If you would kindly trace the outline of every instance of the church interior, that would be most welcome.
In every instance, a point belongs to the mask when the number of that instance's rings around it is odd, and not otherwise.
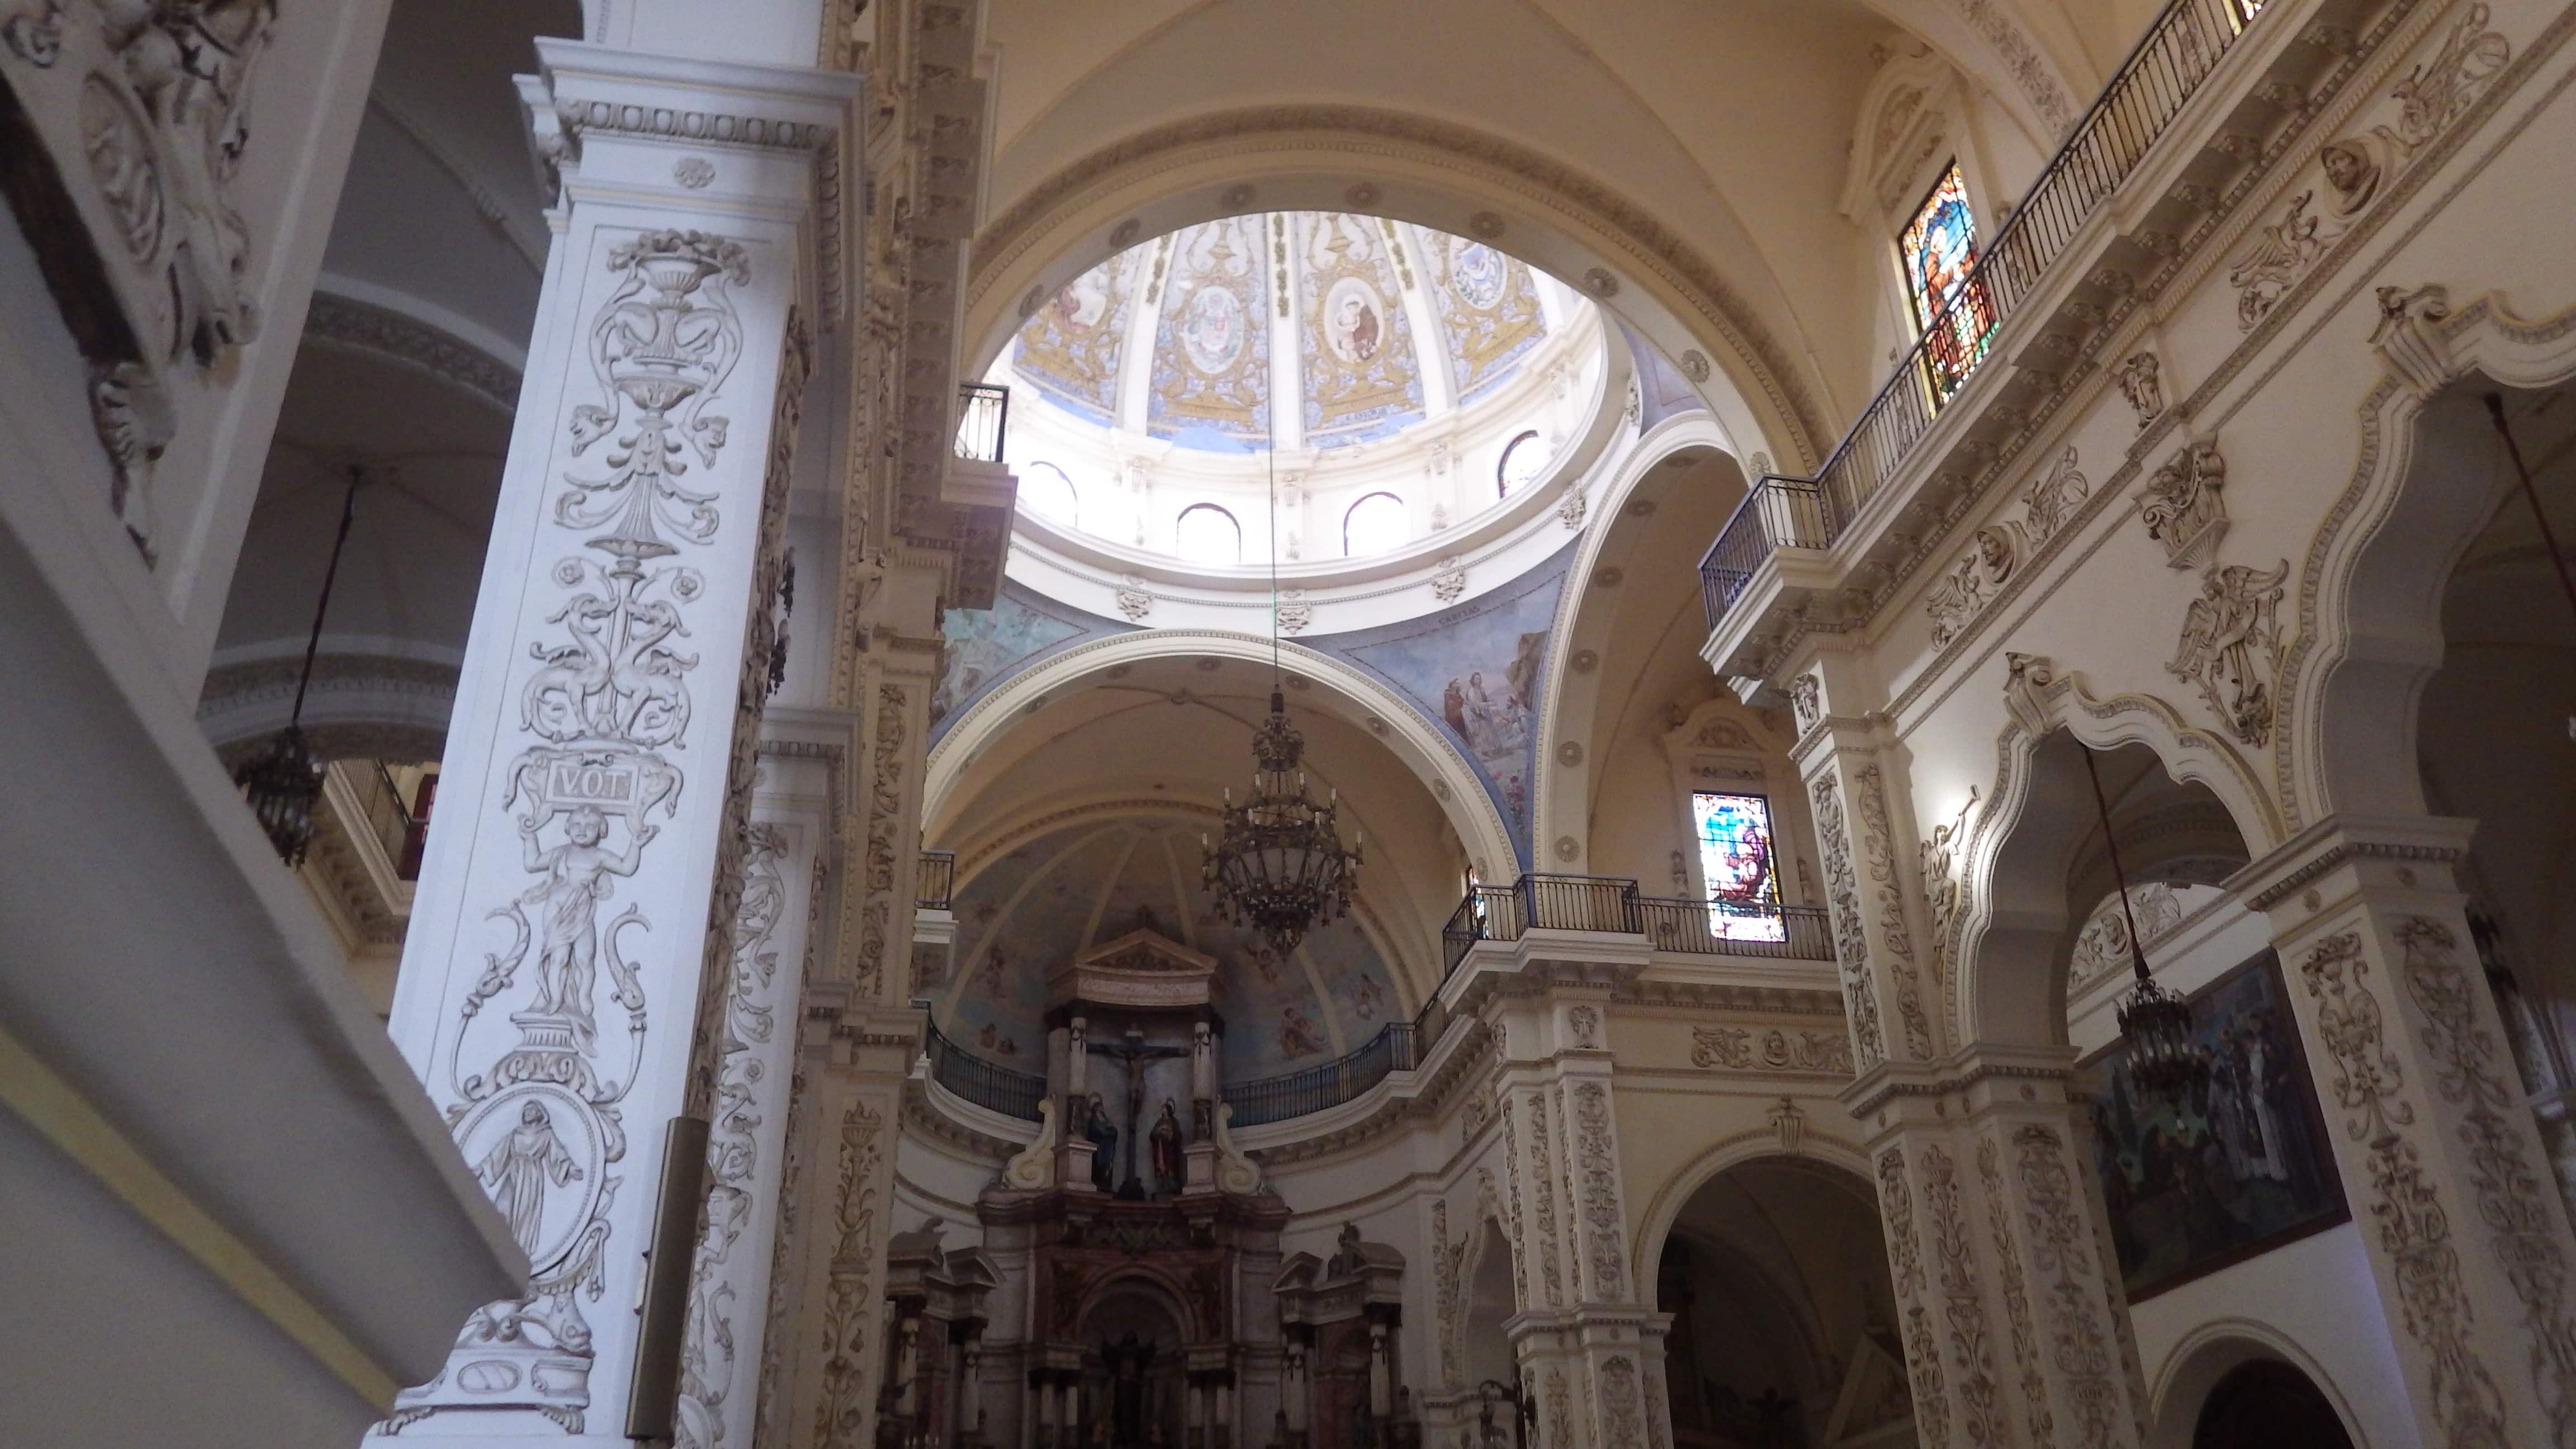
[[[2576,786],[2576,5],[2566,0],[1620,0],[0,0],[0,1304],[0,1441],[15,1446],[683,1445],[688,1449],[2576,1449]]]

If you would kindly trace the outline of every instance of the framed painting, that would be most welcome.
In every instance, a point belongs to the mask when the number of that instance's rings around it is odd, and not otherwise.
[[[2126,1044],[2116,1042],[2082,1064],[2099,1072],[2103,1088],[2092,1107],[2096,1159],[2113,1239],[2131,1303],[2348,1220],[2349,1215],[2275,954],[2267,951],[2189,997],[2194,1041],[2208,1067],[2202,1084],[2177,1101],[2137,1090],[2125,1067]]]

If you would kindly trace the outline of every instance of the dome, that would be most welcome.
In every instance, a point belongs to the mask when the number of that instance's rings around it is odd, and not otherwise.
[[[1083,273],[1033,311],[987,376],[1013,389],[1005,448],[1021,484],[1022,542],[1066,543],[1113,567],[1141,559],[1211,571],[1267,567],[1275,508],[1278,558],[1285,566],[1381,558],[1486,514],[1547,482],[1584,442],[1605,369],[1604,322],[1590,303],[1564,285],[1484,243],[1386,219],[1341,212],[1272,212],[1209,221],[1136,245]]]

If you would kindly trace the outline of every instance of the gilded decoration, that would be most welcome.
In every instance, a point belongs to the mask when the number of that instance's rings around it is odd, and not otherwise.
[[[1304,424],[1308,443],[1317,446],[1345,445],[1386,435],[1423,415],[1423,388],[1389,237],[1366,218],[1343,213],[1308,213],[1295,216],[1305,266],[1300,279],[1300,350],[1305,369]]]
[[[1178,235],[1157,324],[1148,409],[1148,432],[1167,439],[1200,427],[1258,443],[1269,436],[1269,283],[1261,260],[1265,250],[1261,217],[1234,217],[1190,227]]]
[[[1141,252],[1114,254],[1108,261],[1077,276],[1036,311],[1017,335],[1012,364],[1019,377],[1077,416],[1105,425],[1112,421],[1117,407],[1117,381]]]
[[[1429,271],[1448,348],[1455,391],[1462,401],[1475,397],[1543,339],[1548,329],[1529,267],[1482,242],[1451,236],[1426,239]]]

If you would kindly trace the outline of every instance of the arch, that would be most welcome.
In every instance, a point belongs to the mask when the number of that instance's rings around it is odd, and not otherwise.
[[[366,758],[401,761],[437,760],[443,752],[458,679],[457,664],[447,659],[364,649],[363,644],[392,641],[334,640],[326,635],[305,702],[302,727],[318,758]],[[294,654],[258,653],[219,658],[206,677],[198,705],[198,725],[208,741],[230,765],[259,748],[287,725],[301,671],[301,651]]]
[[[1175,520],[1175,554],[1195,564],[1227,566],[1243,562],[1242,526],[1230,511],[1217,504],[1202,502],[1185,507]]]
[[[2320,1363],[2290,1337],[2270,1325],[2241,1317],[2220,1317],[2198,1324],[2169,1352],[2154,1379],[2149,1398],[2152,1418],[2142,1449],[2192,1449],[2198,1421],[2213,1392],[2227,1375],[2249,1363],[2268,1360],[2299,1371],[2327,1399],[2356,1449],[2371,1449],[2369,1440],[2348,1400]]]
[[[979,374],[1043,298],[1135,238],[1249,210],[1353,209],[1487,241],[1586,290],[1601,305],[1673,357],[1699,350],[1716,362],[1701,392],[1733,435],[1755,439],[1771,454],[1812,466],[1830,432],[1814,380],[1713,263],[1641,205],[1520,144],[1450,122],[1355,105],[1292,105],[1214,113],[1151,127],[1061,168],[998,215],[975,240],[966,304],[969,370]]]
[[[1588,652],[1597,658],[1608,631],[1608,599],[1602,591],[1577,585],[1595,577],[1610,550],[1625,546],[1645,524],[1627,514],[1628,502],[1655,468],[1686,452],[1702,449],[1734,459],[1741,457],[1717,417],[1696,410],[1667,417],[1647,428],[1587,506],[1599,521],[1581,533],[1551,629],[1554,641],[1543,664],[1535,759],[1557,759],[1561,740],[1575,738],[1578,726],[1587,734],[1604,680],[1601,672],[1574,669],[1573,660]],[[1541,843],[1570,837],[1578,843],[1574,857],[1553,868],[1583,870],[1590,851],[1591,770],[1558,768],[1541,771],[1532,800],[1532,840]]]
[[[1118,665],[1164,658],[1216,658],[1268,664],[1275,646],[1288,669],[1315,684],[1308,703],[1368,729],[1429,788],[1481,879],[1500,879],[1518,872],[1518,851],[1498,808],[1459,748],[1392,689],[1344,661],[1298,645],[1233,631],[1154,629],[1113,636],[1068,649],[1015,676],[970,706],[932,748],[926,770],[923,815],[926,836],[934,837],[961,802],[955,797],[967,766],[1021,716],[1061,690],[1076,687]]]
[[[1848,1178],[1847,1185],[1877,1210],[1875,1181],[1865,1152],[1857,1145],[1817,1131],[1822,1121],[1811,1121],[1796,1153],[1783,1152],[1777,1131],[1768,1127],[1748,1130],[1720,1139],[1678,1170],[1652,1195],[1637,1222],[1632,1249],[1631,1282],[1653,1283],[1663,1250],[1682,1209],[1703,1187],[1727,1171],[1757,1160],[1780,1159],[1817,1167]],[[1837,1111],[1824,1120],[1847,1121],[1847,1115]]]
[[[1490,1215],[1482,1218],[1460,1278],[1467,1296],[1455,1327],[1457,1356],[1464,1386],[1471,1387],[1490,1377],[1508,1383],[1515,1353],[1503,1325],[1517,1312],[1511,1246],[1499,1220]]]
[[[1404,543],[1409,532],[1404,501],[1392,492],[1371,492],[1355,501],[1345,513],[1343,523],[1343,550],[1345,555],[1354,557],[1383,552]],[[1370,510],[1364,518],[1362,509]]]
[[[2576,378],[2576,308],[2539,321],[2523,319],[2492,292],[2452,311],[2441,288],[2381,289],[2382,327],[2373,336],[2387,369],[2360,402],[2357,462],[2350,482],[2331,505],[2301,564],[2298,625],[2280,672],[2280,736],[2273,780],[2293,829],[2334,814],[2414,815],[2425,811],[2415,739],[2416,705],[2443,658],[2442,596],[2453,571],[2512,483],[2478,394],[2494,389],[2552,389]]]
[[[2059,939],[2072,913],[2061,876],[2053,900],[2034,878],[1999,879],[1999,858],[2036,804],[2059,818],[2073,811],[2080,821],[2052,820],[2049,830],[2090,827],[2091,795],[2079,752],[2038,757],[2049,736],[2063,733],[2074,745],[2101,755],[2134,745],[2147,751],[2176,786],[2202,789],[2231,822],[2245,857],[2259,859],[2286,840],[2290,832],[2279,803],[2236,749],[2213,734],[2190,725],[2168,703],[2138,694],[2095,699],[2076,676],[2045,657],[2007,653],[2004,694],[2013,718],[1998,735],[1996,777],[1972,809],[1957,853],[1958,903],[1931,945],[1934,960],[1955,963],[1942,1005],[1945,1021],[1965,1039],[2063,1045],[2065,955]],[[2005,977],[2052,983],[2049,992],[2026,991],[1997,1023],[1980,1021],[1977,1005],[1998,995],[1987,982]],[[2009,909],[1997,900],[1999,887],[2014,897]],[[1982,1035],[1999,1026],[2003,1036]]]
[[[2085,757],[2093,755],[2111,805],[2112,826],[2130,883],[2167,880],[2213,884],[2267,849],[2278,837],[2257,835],[2223,796],[2171,766],[2153,743],[2081,710],[2093,723],[2089,730],[2073,720],[2036,738],[2010,726],[2002,746],[2005,760],[1993,797],[1970,838],[1955,942],[1935,942],[1935,954],[1958,964],[1944,1013],[1957,1039],[1972,1043],[2064,1046],[2069,947],[2080,916],[2113,887],[2106,853],[2086,850],[2101,828]]]

